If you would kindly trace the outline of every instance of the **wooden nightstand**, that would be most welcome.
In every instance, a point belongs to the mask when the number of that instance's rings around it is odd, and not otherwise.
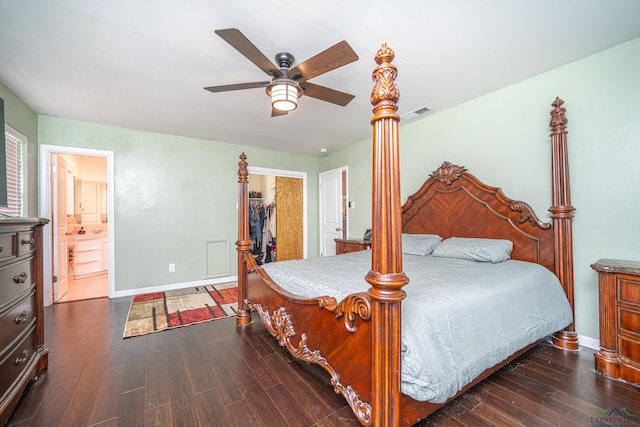
[[[334,239],[336,243],[336,254],[342,254],[351,252],[355,252],[363,250],[371,249],[371,241],[360,240],[354,239]]]
[[[635,384],[640,384],[640,262],[606,259],[602,259],[590,266],[598,273],[599,293],[600,343],[601,348],[595,355],[596,372],[609,377],[623,380]]]

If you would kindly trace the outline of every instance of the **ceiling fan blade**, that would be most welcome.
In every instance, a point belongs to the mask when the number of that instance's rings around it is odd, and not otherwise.
[[[236,84],[223,85],[217,86],[206,87],[203,89],[213,92],[221,92],[239,90],[256,88],[267,87],[272,82],[266,81],[256,82]]]
[[[282,73],[277,66],[272,63],[252,42],[237,29],[233,28],[216,30],[214,32],[267,74],[273,76],[281,76]]]
[[[303,89],[304,95],[321,100],[342,106],[346,106],[355,96],[350,94],[332,89],[319,85],[308,82],[301,83]]]
[[[330,71],[338,68],[359,59],[357,55],[346,41],[343,40],[328,48],[294,67],[289,71],[289,75],[293,78],[302,82]]]
[[[274,117],[286,115],[288,114],[288,111],[284,111],[276,109],[277,108],[272,108],[271,117]]]

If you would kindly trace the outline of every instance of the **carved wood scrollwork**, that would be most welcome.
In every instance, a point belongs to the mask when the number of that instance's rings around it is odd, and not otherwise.
[[[369,320],[371,317],[371,304],[365,293],[359,293],[357,294],[351,294],[339,303],[336,302],[335,298],[327,298],[319,301],[319,305],[336,314],[337,319],[344,317],[344,321],[345,327],[348,331],[353,333],[357,330],[356,321],[358,316],[365,320]]]
[[[446,161],[437,169],[430,175],[433,179],[437,181],[446,185],[451,185],[453,181],[458,180],[464,171],[468,170],[463,166],[454,165],[447,161]]]
[[[330,374],[331,378],[330,381],[334,389],[337,394],[342,394],[347,401],[355,415],[362,424],[366,426],[370,426],[372,421],[372,410],[371,405],[366,402],[361,401],[356,393],[351,386],[345,386],[339,382],[337,374],[333,368],[318,350],[313,351],[309,349],[306,343],[307,337],[305,333],[302,333],[298,347],[292,344],[290,338],[297,334],[294,329],[289,315],[283,306],[275,310],[270,314],[267,306],[264,308],[259,304],[252,304],[250,307],[258,312],[266,328],[282,347],[284,347],[295,357],[301,360],[318,365]]]
[[[510,206],[511,210],[518,212],[520,215],[519,222],[522,223],[528,221],[534,226],[536,226],[546,230],[551,228],[551,224],[540,221],[535,214],[532,209],[527,203],[520,201],[514,201]]]
[[[246,267],[247,274],[248,273],[252,273],[257,271],[257,267],[255,263],[256,262],[250,262],[249,259],[252,255],[245,253],[243,258],[243,262]]]

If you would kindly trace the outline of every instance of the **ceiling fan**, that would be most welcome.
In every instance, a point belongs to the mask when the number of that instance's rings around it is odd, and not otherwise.
[[[294,61],[294,56],[287,52],[278,53],[275,57],[277,65],[273,64],[252,42],[237,29],[229,28],[214,31],[218,35],[267,74],[272,77],[272,81],[264,81],[206,87],[203,89],[213,92],[221,92],[257,88],[265,88],[272,101],[272,117],[285,115],[297,107],[298,98],[303,95],[342,106],[346,106],[355,96],[350,94],[308,82],[312,78],[333,70],[359,59],[357,55],[346,41],[341,41],[292,68]]]

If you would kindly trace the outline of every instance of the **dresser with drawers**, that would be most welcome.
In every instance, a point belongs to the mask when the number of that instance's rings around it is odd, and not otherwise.
[[[630,383],[640,385],[640,262],[611,259],[601,259],[590,266],[598,273],[599,299],[600,340],[600,349],[595,355],[595,364],[596,372],[609,377],[623,380]]]
[[[6,423],[30,380],[36,379],[39,372],[48,366],[48,352],[44,347],[43,312],[43,286],[42,245],[43,227],[49,220],[34,218],[0,218],[0,426]]]

